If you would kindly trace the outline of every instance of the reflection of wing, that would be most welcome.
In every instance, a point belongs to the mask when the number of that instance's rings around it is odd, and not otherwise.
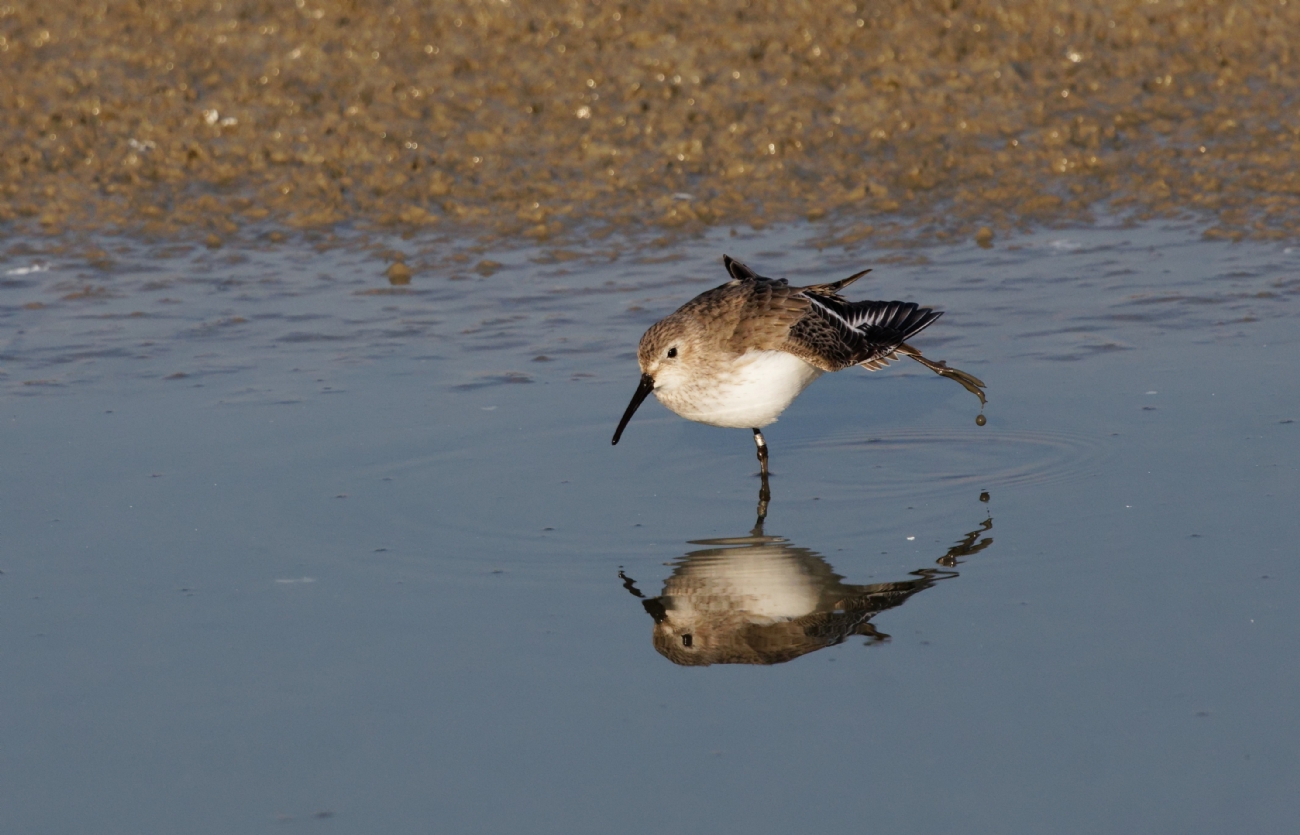
[[[750,536],[697,542],[713,548],[693,551],[678,560],[659,597],[642,601],[655,622],[653,641],[656,650],[677,664],[695,666],[719,663],[778,664],[858,635],[877,641],[888,638],[876,630],[870,619],[941,580],[957,576],[955,571],[929,567],[912,572],[913,580],[865,585],[847,584],[820,555],[776,537],[764,536],[758,527]],[[991,519],[967,535],[936,562],[950,569],[962,558],[981,551],[993,542],[990,537],[977,541],[980,534],[991,529]],[[630,579],[623,576],[625,588],[642,598]]]
[[[947,575],[928,571],[918,580],[853,587],[859,590],[850,597],[838,602],[831,611],[816,613],[798,621],[808,636],[818,638],[824,647],[840,643],[848,637],[854,635],[867,635],[879,641],[889,637],[878,632],[869,622],[876,614],[903,604],[911,596],[931,586],[939,579],[946,579]]]

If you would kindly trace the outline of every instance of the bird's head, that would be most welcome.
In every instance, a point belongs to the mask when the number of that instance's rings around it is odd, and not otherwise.
[[[685,318],[675,314],[655,324],[643,336],[638,347],[638,361],[642,372],[639,385],[615,432],[612,443],[617,444],[625,427],[639,406],[651,392],[672,389],[682,384],[691,377],[689,366],[697,352],[697,338],[692,337]]]
[[[653,325],[642,337],[638,350],[638,360],[642,373],[654,380],[654,389],[661,390],[674,388],[690,376],[689,368],[696,353],[695,341],[682,322],[675,317],[669,317]]]

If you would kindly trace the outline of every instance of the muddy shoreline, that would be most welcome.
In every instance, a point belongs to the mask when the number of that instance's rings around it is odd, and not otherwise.
[[[351,228],[451,233],[464,241],[589,239],[610,233],[689,232],[714,225],[753,226],[802,219],[826,222],[828,240],[857,241],[889,231],[925,238],[977,237],[986,242],[1017,226],[1087,221],[1099,209],[1143,218],[1197,216],[1210,236],[1277,238],[1300,233],[1300,90],[1293,34],[1300,31],[1300,2],[1058,4],[1038,2],[784,4],[772,2],[661,3],[475,2],[366,4],[328,1],[92,4],[55,0],[0,9],[0,228],[6,236],[129,233],[209,242]]]

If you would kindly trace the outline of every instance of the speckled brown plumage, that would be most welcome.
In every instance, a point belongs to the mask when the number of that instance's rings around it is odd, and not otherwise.
[[[838,293],[867,271],[830,283],[793,288],[786,280],[764,277],[727,255],[723,258],[731,281],[697,296],[647,330],[637,348],[642,380],[611,441],[616,444],[632,415],[649,393],[682,417],[716,426],[753,428],[762,473],[767,473],[767,447],[759,429],[773,422],[798,394],[821,374],[857,365],[875,371],[904,354],[939,374],[954,379],[985,402],[982,380],[924,357],[905,342],[941,317],[939,312],[905,301],[847,301]]]

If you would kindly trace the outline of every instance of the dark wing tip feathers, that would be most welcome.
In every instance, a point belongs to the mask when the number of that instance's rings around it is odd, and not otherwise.
[[[936,311],[932,309],[919,307],[914,304],[908,303],[907,307],[911,308],[903,319],[897,323],[896,327],[902,335],[901,339],[905,341],[923,330],[943,315],[943,311]]]
[[[817,285],[813,285],[803,288],[804,292],[822,295],[829,295],[834,296],[841,290],[873,270],[869,268],[858,272],[846,278],[836,281]]]
[[[916,303],[897,301],[870,301],[848,302],[837,296],[830,296],[819,293],[807,293],[806,296],[823,315],[840,322],[850,330],[865,338],[873,344],[885,344],[892,340],[903,341],[918,333],[939,318],[943,314],[930,308],[920,307]]]
[[[849,321],[853,327],[873,342],[905,341],[923,330],[942,316],[942,312],[920,306],[911,302],[892,301],[888,302],[864,301],[847,305],[851,311]]]
[[[743,281],[751,281],[756,280],[761,277],[746,265],[728,255],[724,254],[723,258],[725,267],[728,273],[733,279]]]
[[[766,279],[743,263],[724,253],[723,258],[724,266],[732,279],[742,281],[752,281]],[[813,285],[803,288],[805,292],[833,296],[840,290],[873,270],[869,268],[837,281],[818,285]],[[787,279],[780,279],[784,284]]]

